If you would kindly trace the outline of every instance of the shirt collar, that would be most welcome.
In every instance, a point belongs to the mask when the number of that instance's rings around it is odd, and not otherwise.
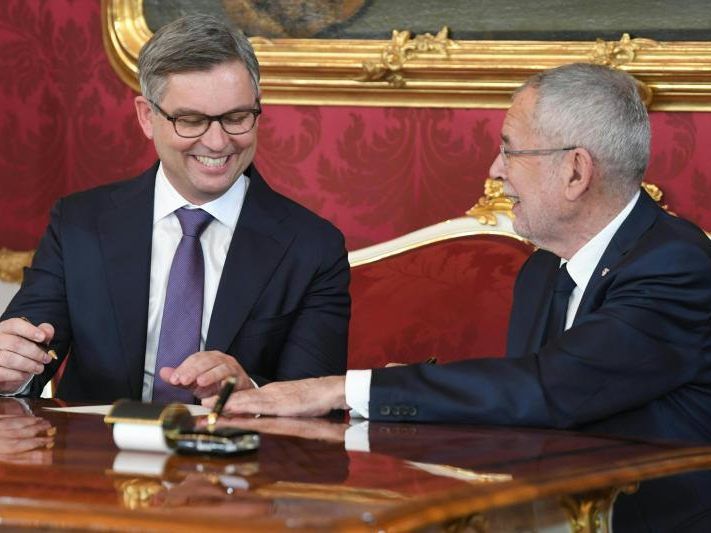
[[[567,263],[567,270],[577,287],[586,287],[588,282],[592,275],[605,250],[611,241],[617,231],[632,210],[639,197],[641,191],[638,191],[633,197],[611,222],[575,253]],[[565,264],[565,260],[561,260],[561,264]]]
[[[169,181],[166,176],[161,162],[157,170],[155,188],[154,213],[153,224],[182,207],[200,208],[211,214],[219,222],[233,230],[236,226],[249,182],[249,180],[243,173],[225,193],[216,199],[199,206],[192,204],[182,197]]]

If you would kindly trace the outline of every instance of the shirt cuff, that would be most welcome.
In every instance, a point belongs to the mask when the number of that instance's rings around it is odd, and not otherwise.
[[[346,372],[345,389],[346,402],[351,408],[350,416],[369,418],[370,386],[372,373],[371,370],[350,370]]]

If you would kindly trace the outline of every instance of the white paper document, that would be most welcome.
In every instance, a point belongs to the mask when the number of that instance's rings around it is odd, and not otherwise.
[[[85,406],[59,407],[44,407],[44,409],[60,412],[101,415],[103,416],[107,415],[113,405],[87,405]],[[190,412],[192,416],[198,416],[207,415],[211,410],[201,405],[188,404],[184,404],[185,406]]]

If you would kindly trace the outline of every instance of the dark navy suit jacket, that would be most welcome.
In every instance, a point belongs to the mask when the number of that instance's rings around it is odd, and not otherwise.
[[[26,316],[34,323],[49,322],[56,327],[53,345],[62,358],[72,349],[66,370],[58,388],[58,396],[69,400],[109,402],[122,397],[141,399],[147,327],[155,175],[157,165],[135,179],[107,185],[60,199],[52,211],[50,223],[19,291],[2,318]],[[348,261],[342,234],[331,224],[270,189],[253,167],[248,170],[250,183],[220,279],[205,347],[233,355],[257,383],[343,373],[346,367],[347,333],[350,310]],[[32,394],[37,396],[59,365],[53,362],[32,383]]]
[[[552,285],[560,258],[541,249],[533,254],[522,268],[515,284],[506,358],[466,360],[445,365],[418,365],[374,370],[371,383],[370,418],[379,420],[439,421],[583,429],[616,434],[704,441],[711,441],[711,244],[703,232],[690,223],[667,214],[643,193],[607,248],[587,286],[571,329],[540,347],[552,294]]]

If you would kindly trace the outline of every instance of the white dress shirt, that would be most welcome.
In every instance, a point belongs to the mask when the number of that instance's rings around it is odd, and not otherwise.
[[[612,221],[574,254],[567,263],[567,269],[576,286],[571,293],[566,316],[566,330],[571,326],[585,290],[605,250],[611,241],[614,235],[632,210],[640,194],[639,190],[630,201],[616,216]],[[351,416],[360,416],[367,419],[369,415],[370,385],[372,374],[372,370],[349,370],[346,374],[345,388],[346,402],[351,408]],[[565,263],[565,260],[561,260],[561,265]],[[600,271],[599,275],[606,275]],[[606,268],[603,264],[602,269]]]
[[[201,234],[200,241],[202,246],[205,265],[204,297],[200,344],[200,350],[204,348],[218,286],[226,257],[241,211],[250,180],[243,174],[221,197],[200,206],[192,205],[178,193],[165,176],[161,162],[156,175],[152,243],[147,333],[142,397],[143,401],[151,401],[160,329],[170,269],[174,255],[182,235],[182,230],[177,217],[174,212],[181,207],[200,208],[211,214],[215,218]]]

